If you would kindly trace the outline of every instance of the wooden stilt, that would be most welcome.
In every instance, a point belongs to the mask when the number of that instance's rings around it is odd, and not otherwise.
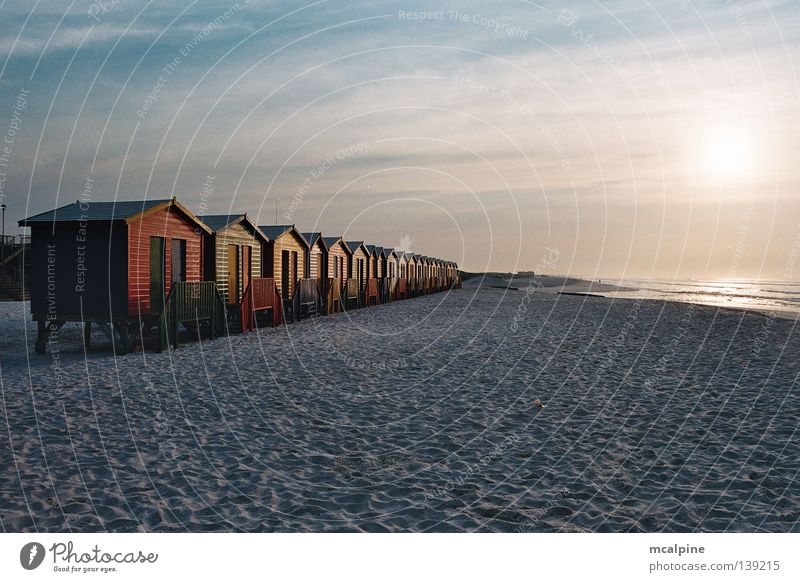
[[[84,346],[88,349],[91,345],[91,322],[92,321],[88,320],[84,322]]]
[[[114,342],[113,334],[113,330],[110,324],[106,322],[97,322],[100,329],[103,333],[108,339],[110,341]]]
[[[139,320],[125,322],[129,330],[129,352],[135,351],[142,341],[143,329],[143,322]]]
[[[130,337],[128,325],[126,321],[122,321],[114,325],[118,327],[119,337],[120,335],[119,348],[118,353],[122,354],[126,354],[130,352],[131,348],[130,343]]]
[[[46,350],[47,339],[48,335],[47,324],[45,320],[39,319],[41,320],[37,320],[37,337],[35,347],[35,354],[45,354]]]

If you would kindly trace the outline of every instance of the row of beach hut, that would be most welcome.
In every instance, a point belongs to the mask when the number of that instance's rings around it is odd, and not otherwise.
[[[175,199],[108,202],[80,201],[21,220],[18,225],[31,228],[31,254],[29,280],[32,318],[38,323],[36,353],[45,353],[48,343],[56,341],[60,327],[73,321],[84,325],[84,342],[89,346],[94,325],[110,338],[117,352],[125,353],[137,347],[159,350],[177,343],[182,335],[215,337],[236,331],[248,332],[259,325],[278,325],[306,318],[434,293],[460,286],[457,263],[317,232],[302,232],[293,225],[256,225],[246,214],[197,216]]]

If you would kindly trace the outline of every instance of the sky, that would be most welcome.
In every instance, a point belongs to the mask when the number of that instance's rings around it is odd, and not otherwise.
[[[176,197],[196,214],[247,213],[260,224],[293,223],[300,228],[453,260],[468,271],[532,271],[598,278],[743,279],[800,280],[800,165],[796,160],[800,138],[800,12],[796,1],[634,2],[534,2],[519,0],[472,2],[251,2],[5,1],[0,6],[0,201],[6,205],[5,234],[18,234],[17,219],[81,199],[97,201]]]

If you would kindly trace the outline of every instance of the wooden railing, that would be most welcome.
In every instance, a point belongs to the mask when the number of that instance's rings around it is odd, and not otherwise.
[[[395,292],[395,296],[397,300],[406,299],[408,298],[408,289],[407,282],[405,278],[400,278],[397,282],[397,284]]]
[[[282,303],[280,294],[273,278],[256,278],[251,280],[243,295],[241,305],[241,311],[242,333],[252,331],[255,327],[257,313],[266,310],[272,310],[272,326],[278,326],[282,324]]]
[[[386,277],[378,278],[378,291],[380,303],[385,303],[391,301],[390,289],[391,287],[391,280]]]
[[[346,281],[344,303],[345,309],[356,308],[361,308],[361,296],[359,283],[357,279],[351,278]]]
[[[372,303],[372,299],[374,298],[375,305],[380,305],[380,299],[378,287],[378,280],[374,278],[369,278],[367,282],[365,293],[365,298],[364,300],[365,306],[370,306]]]
[[[325,280],[324,290],[325,310],[327,315],[343,311],[344,307],[342,299],[342,283],[340,278],[329,278]]]
[[[167,301],[166,315],[168,319],[167,332],[169,344],[177,349],[179,338],[179,326],[182,324],[189,329],[188,323],[195,323],[198,331],[201,322],[207,322],[208,327],[212,338],[219,337],[225,334],[226,320],[226,306],[216,286],[216,282],[210,281],[201,282],[177,282],[172,285]]]
[[[0,237],[0,246],[14,246],[31,245],[31,235],[4,235]]]
[[[312,317],[320,314],[322,310],[322,294],[320,286],[320,281],[317,279],[304,278],[298,280],[293,300],[293,311],[294,321],[308,317]]]

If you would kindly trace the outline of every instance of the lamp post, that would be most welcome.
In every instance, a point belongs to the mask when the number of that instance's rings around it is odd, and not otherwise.
[[[6,203],[0,204],[0,209],[2,212],[2,253],[0,256],[4,257],[5,247],[6,243],[5,236],[5,219]]]

